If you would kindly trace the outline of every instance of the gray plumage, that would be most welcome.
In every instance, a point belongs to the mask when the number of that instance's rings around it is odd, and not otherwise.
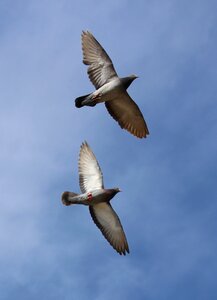
[[[84,142],[81,146],[79,158],[79,183],[82,194],[78,194],[71,192],[64,192],[62,195],[62,203],[67,206],[74,204],[80,204],[89,206],[89,210],[91,215],[94,222],[101,231],[104,236],[115,250],[120,254],[124,254],[129,253],[129,249],[126,237],[122,226],[120,220],[118,216],[111,206],[110,201],[120,190],[119,188],[107,189],[104,188],[102,172],[94,154],[87,143],[88,142]]]
[[[82,38],[83,63],[88,66],[88,75],[90,80],[96,88],[96,91],[90,94],[76,98],[75,103],[76,107],[93,106],[101,102],[105,102],[105,106],[112,117],[119,123],[120,127],[126,129],[132,134],[140,138],[146,137],[149,133],[149,131],[143,116],[138,106],[132,99],[127,92],[127,89],[130,85],[137,77],[136,75],[131,75],[120,79],[117,74],[110,58],[103,48],[90,32],[86,31],[85,33],[83,30]]]

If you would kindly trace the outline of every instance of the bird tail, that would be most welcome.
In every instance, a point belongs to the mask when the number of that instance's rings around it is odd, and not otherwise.
[[[71,192],[66,191],[66,192],[63,193],[61,199],[63,204],[67,206],[77,203],[77,201],[73,201],[73,197],[77,196],[78,194]]]
[[[80,108],[86,105],[87,106],[95,106],[97,102],[93,99],[92,100],[91,94],[86,94],[88,95],[81,96],[75,99],[75,106],[78,108]]]
[[[85,105],[82,103],[87,99],[90,94],[88,94],[83,96],[82,96],[75,99],[75,106],[78,108],[80,108]]]

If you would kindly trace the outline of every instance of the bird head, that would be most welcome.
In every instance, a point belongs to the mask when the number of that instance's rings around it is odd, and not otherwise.
[[[114,191],[117,193],[122,191],[118,188],[114,188]]]
[[[122,83],[125,89],[127,89],[136,78],[138,78],[138,76],[137,76],[133,74],[133,75],[128,76],[123,78],[121,78]]]
[[[132,80],[138,79],[136,78],[139,78],[137,75],[133,74],[129,76],[133,79]]]

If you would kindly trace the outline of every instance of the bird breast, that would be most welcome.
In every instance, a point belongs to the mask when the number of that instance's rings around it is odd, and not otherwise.
[[[105,84],[93,93],[96,98],[99,94],[100,96],[100,102],[103,102],[115,99],[120,95],[120,92],[123,88],[121,82],[119,78],[115,79],[114,79],[109,82]]]
[[[87,205],[91,205],[96,204],[98,203],[107,201],[107,195],[104,191],[103,189],[96,189],[98,190],[94,190],[86,193],[82,195],[85,203]]]

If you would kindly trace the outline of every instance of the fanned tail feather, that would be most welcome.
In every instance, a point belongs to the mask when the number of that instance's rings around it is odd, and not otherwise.
[[[75,99],[75,106],[78,108],[80,108],[84,106],[85,104],[82,103],[86,100],[87,100],[87,99],[90,94],[86,94],[88,95],[81,96]]]
[[[67,191],[63,193],[61,199],[63,204],[67,206],[74,204],[73,201],[69,200],[69,195],[70,197],[70,198],[74,196],[77,196],[77,194],[72,192],[67,192]]]
[[[80,108],[84,106],[90,106],[92,107],[96,105],[97,103],[97,98],[95,98],[91,97],[91,94],[87,94],[89,95],[82,96],[75,99],[75,106],[78,108]]]

